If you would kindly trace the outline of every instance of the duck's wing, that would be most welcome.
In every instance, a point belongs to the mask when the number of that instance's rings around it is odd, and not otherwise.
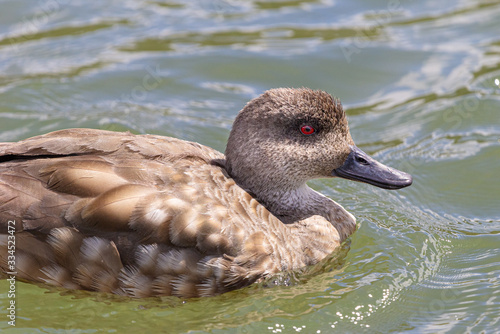
[[[287,256],[278,243],[286,243],[283,224],[233,181],[216,162],[225,159],[222,154],[202,145],[171,138],[84,129],[73,129],[60,131],[14,143],[0,143],[0,265],[4,272],[17,272],[18,278],[71,288],[123,293],[138,297],[153,295],[176,295],[186,297],[212,295],[250,284],[264,275],[276,272],[282,256]],[[11,266],[8,249],[15,239],[15,266]]]
[[[104,215],[109,214],[114,218],[108,222],[110,230],[119,230],[129,212],[125,209],[134,207],[133,203],[148,194],[180,183],[184,177],[184,170],[188,164],[193,168],[208,164],[213,160],[223,158],[222,154],[198,144],[165,137],[153,136],[136,136],[131,134],[87,129],[71,129],[54,132],[15,143],[0,143],[0,225],[11,219],[18,219],[18,230],[36,230],[40,231],[75,224],[70,214],[75,214],[79,207],[86,206],[84,221],[88,223],[88,228],[92,229],[92,220],[107,220]]]

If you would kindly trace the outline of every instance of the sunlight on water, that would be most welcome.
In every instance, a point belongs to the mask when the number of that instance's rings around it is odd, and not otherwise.
[[[373,333],[401,332],[426,333],[498,332],[500,325],[500,256],[497,249],[500,230],[498,159],[500,155],[500,4],[496,1],[370,1],[338,2],[327,0],[255,1],[224,0],[212,1],[147,1],[97,2],[4,0],[0,30],[0,141],[13,141],[63,128],[84,127],[165,135],[195,141],[223,151],[233,118],[247,101],[269,88],[283,86],[320,88],[340,98],[347,112],[352,134],[358,146],[384,163],[413,174],[414,184],[409,188],[393,192],[343,180],[315,180],[311,186],[345,206],[357,219],[360,227],[340,251],[318,265],[298,273],[279,275],[265,283],[212,298],[185,301],[174,298],[132,300],[86,292],[67,291],[16,282],[17,328],[0,321],[2,333],[166,332],[171,333],[302,333],[360,332]],[[9,284],[0,280],[0,314],[7,316]]]

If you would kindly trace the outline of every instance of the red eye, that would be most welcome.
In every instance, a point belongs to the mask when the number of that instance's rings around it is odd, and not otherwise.
[[[314,133],[315,131],[315,130],[312,126],[308,125],[305,125],[301,127],[300,130],[302,133],[302,134],[306,135],[310,135]]]

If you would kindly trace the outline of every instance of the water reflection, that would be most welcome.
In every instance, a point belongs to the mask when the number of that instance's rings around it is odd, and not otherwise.
[[[11,141],[62,128],[87,127],[167,135],[202,142],[223,151],[229,128],[238,110],[252,97],[266,89],[278,86],[307,86],[324,89],[341,98],[348,115],[354,139],[364,149],[383,162],[414,174],[414,186],[400,192],[388,192],[340,180],[315,181],[311,185],[348,208],[358,219],[360,226],[344,249],[318,265],[301,273],[278,276],[265,283],[213,298],[183,301],[169,299],[120,302],[107,296],[54,292],[42,287],[19,283],[19,303],[25,316],[20,322],[20,328],[44,328],[48,333],[67,329],[125,331],[135,330],[203,333],[302,332],[435,332],[494,331],[499,325],[500,260],[497,253],[500,227],[498,180],[500,84],[500,4],[495,1],[395,1],[369,1],[337,2],[325,0],[261,1],[169,1],[79,2],[57,1],[9,1],[2,3],[3,18],[0,23],[0,141]],[[149,69],[158,69],[157,81],[145,79]],[[0,290],[6,291],[2,280]]]

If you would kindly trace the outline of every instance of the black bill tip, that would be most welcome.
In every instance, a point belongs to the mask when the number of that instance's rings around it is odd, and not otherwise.
[[[355,146],[353,146],[344,164],[332,172],[332,176],[336,176],[356,181],[367,183],[385,189],[400,189],[412,185],[412,178],[410,174],[398,170],[387,166],[377,161]]]

